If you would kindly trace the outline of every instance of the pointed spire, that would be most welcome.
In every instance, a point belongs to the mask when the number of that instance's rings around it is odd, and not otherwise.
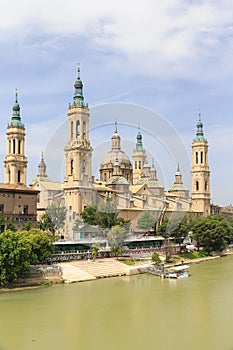
[[[183,184],[182,175],[180,171],[179,163],[178,162],[177,171],[175,175],[175,180],[174,184]]]
[[[120,146],[121,138],[119,134],[118,135],[117,126],[117,122],[115,119],[115,128],[114,133],[111,139],[112,139],[112,151],[117,151],[121,150],[121,144]]]
[[[16,88],[15,97],[15,102],[13,106],[13,111],[10,125],[13,126],[17,126],[22,127],[24,126],[21,121],[20,114],[20,107],[18,101],[18,91]]]
[[[198,113],[199,119],[197,123],[196,139],[195,137],[194,141],[206,141],[205,137],[204,139],[203,124],[201,120],[201,114],[200,109]]]
[[[38,166],[38,175],[36,176],[41,177],[47,177],[46,169],[46,165],[44,161],[43,152],[42,150],[41,160]]]
[[[140,125],[139,123],[138,129],[137,140],[136,147],[136,151],[140,152],[143,151],[142,136],[141,132],[140,131]]]
[[[118,133],[117,128],[117,119],[115,119],[115,133]]]
[[[74,98],[73,98],[75,107],[76,106],[85,107],[83,92],[83,85],[82,81],[80,77],[80,66],[79,63],[77,68],[78,72],[78,76],[76,80],[74,85],[75,89]]]

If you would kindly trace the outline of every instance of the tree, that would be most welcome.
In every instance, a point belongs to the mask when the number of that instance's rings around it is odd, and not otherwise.
[[[101,227],[102,228],[110,228],[116,225],[126,226],[124,227],[128,228],[130,224],[130,220],[126,220],[122,218],[118,217],[118,213],[116,204],[111,202],[108,199],[107,201],[103,203],[98,206],[95,204],[91,206],[91,205],[86,207],[81,214],[81,216],[84,222],[89,224],[92,225],[97,225]]]
[[[6,229],[10,231],[16,231],[16,227],[14,223],[13,224],[13,219],[11,216],[7,221]]]
[[[30,230],[32,225],[31,220],[27,220],[26,224],[25,222],[23,229],[24,227],[24,230],[29,231]]]
[[[156,252],[155,251],[152,255],[151,259],[153,263],[154,262],[157,266],[158,265],[161,263],[161,260],[158,253]]]
[[[24,278],[29,276],[29,272],[31,255],[31,246],[28,240],[19,232],[10,231],[8,230],[0,235],[0,284],[4,285],[10,282],[12,282],[20,278]]]
[[[99,249],[99,245],[97,244],[93,244],[92,247],[92,251],[91,249],[93,260],[94,261],[98,254]]]
[[[54,236],[55,232],[55,225],[52,221],[51,217],[49,216],[47,212],[45,212],[40,218],[40,219],[37,223],[37,228],[43,231],[48,231],[52,233]]]
[[[156,221],[153,215],[152,215],[147,211],[146,211],[142,213],[137,222],[137,226],[139,229],[148,230],[152,228],[155,228]]]
[[[127,237],[128,236],[126,228],[124,226],[116,225],[115,227],[114,225],[108,233],[107,236],[110,247],[115,247],[113,248],[122,247],[123,242]]]
[[[81,211],[81,216],[84,222],[89,224],[92,225],[97,225],[96,220],[97,205],[90,205],[85,208],[84,209],[82,213]]]
[[[118,259],[118,258],[121,254],[122,256],[122,247],[111,247],[111,249],[110,249],[113,256],[117,257],[117,261]]]
[[[0,211],[0,233],[4,230],[4,226],[2,225],[4,225],[4,221],[5,221],[3,213]]]
[[[50,219],[54,227],[55,232],[63,227],[64,227],[67,211],[66,207],[63,205],[61,201],[57,202],[55,202],[50,205],[46,208],[46,212]]]
[[[98,209],[96,213],[96,224],[103,228],[110,228],[116,225],[117,223],[117,219],[118,215],[116,203],[112,202],[109,200],[107,200],[107,201],[99,205]]]
[[[204,248],[209,253],[212,251],[221,251],[226,248],[230,235],[231,231],[229,226],[222,216],[216,215],[211,215],[206,217],[197,219],[193,227],[193,235],[196,240],[200,246]]]
[[[43,264],[48,262],[48,261],[51,257],[54,251],[53,240],[51,236],[46,232],[36,229],[32,229],[29,231],[22,231],[21,234],[25,235],[29,241],[31,245],[31,256],[30,263],[35,265],[36,264]]]

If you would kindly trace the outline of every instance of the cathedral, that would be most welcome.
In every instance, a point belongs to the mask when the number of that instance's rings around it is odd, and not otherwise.
[[[143,145],[143,136],[139,126],[135,140],[132,161],[122,148],[119,126],[115,120],[111,143],[111,147],[103,157],[99,167],[99,180],[92,175],[92,155],[93,151],[89,137],[89,129],[90,111],[84,98],[83,85],[80,74],[80,67],[78,67],[78,74],[74,86],[73,102],[69,105],[67,115],[68,121],[67,142],[64,146],[65,162],[65,174],[63,183],[55,182],[49,179],[43,153],[39,164],[37,176],[31,182],[30,187],[26,186],[27,159],[24,153],[25,130],[20,117],[20,109],[17,97],[13,108],[13,115],[7,130],[7,154],[4,161],[4,182],[1,186],[0,191],[5,187],[18,186],[37,198],[37,219],[53,201],[61,201],[66,207],[68,213],[63,235],[72,239],[72,228],[76,220],[81,218],[80,214],[86,206],[110,201],[114,202],[121,217],[131,220],[131,230],[135,231],[137,227],[137,220],[143,212],[148,211],[154,216],[156,221],[161,220],[164,215],[169,216],[176,212],[192,212],[198,215],[210,215],[210,172],[208,162],[208,142],[204,135],[200,113],[196,133],[192,143],[192,163],[191,176],[192,188],[190,196],[188,187],[183,183],[180,165],[177,163],[177,170],[174,176],[174,183],[167,191],[157,177],[153,159],[149,165],[147,153]],[[2,200],[0,206],[5,206]]]

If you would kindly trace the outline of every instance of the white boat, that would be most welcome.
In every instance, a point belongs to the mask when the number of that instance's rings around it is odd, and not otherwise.
[[[187,265],[180,265],[169,269],[167,273],[167,274],[164,275],[166,276],[164,277],[177,279],[187,277],[189,276],[189,270],[188,272],[189,266]]]

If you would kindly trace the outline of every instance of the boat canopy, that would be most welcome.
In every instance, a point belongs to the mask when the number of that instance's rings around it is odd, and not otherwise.
[[[173,270],[171,271],[177,272],[188,269],[189,267],[189,265],[178,265],[180,266],[176,266],[170,269]]]

